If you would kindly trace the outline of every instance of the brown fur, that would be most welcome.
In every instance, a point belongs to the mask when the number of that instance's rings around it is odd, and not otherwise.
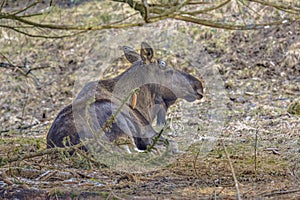
[[[175,104],[176,98],[182,98],[191,101],[202,98],[203,89],[200,81],[194,77],[184,72],[170,68],[162,68],[157,62],[148,64],[138,61],[133,63],[131,67],[117,77],[110,79],[91,82],[86,85],[77,96],[72,105],[65,107],[58,115],[48,133],[47,138],[47,145],[49,148],[57,146],[63,148],[63,139],[68,136],[70,140],[66,145],[78,144],[82,138],[97,138],[97,134],[102,128],[110,117],[120,106],[125,97],[134,89],[138,87],[140,90],[137,95],[137,101],[134,110],[131,105],[131,101],[126,103],[122,108],[122,110],[116,117],[110,128],[104,130],[105,134],[101,139],[106,139],[111,142],[123,136],[129,136],[133,139],[138,149],[145,150],[152,142],[152,138],[157,135],[151,124],[156,116],[159,124],[165,122],[165,114],[170,105]]]

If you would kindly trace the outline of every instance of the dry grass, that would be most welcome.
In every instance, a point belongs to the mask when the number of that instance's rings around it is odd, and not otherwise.
[[[192,37],[201,50],[203,47],[219,66],[218,70],[224,83],[226,112],[223,129],[219,135],[225,142],[229,158],[227,158],[221,143],[217,140],[210,151],[200,152],[197,144],[186,153],[175,157],[175,161],[157,170],[143,173],[128,173],[100,167],[90,161],[86,156],[79,154],[72,157],[62,154],[55,156],[47,155],[5,164],[0,158],[2,180],[0,184],[5,190],[16,194],[16,188],[22,189],[25,194],[33,194],[31,188],[39,188],[40,196],[51,194],[53,198],[82,197],[91,198],[96,197],[112,199],[130,199],[136,197],[154,198],[158,197],[162,198],[169,197],[175,199],[209,198],[218,199],[235,199],[236,193],[232,176],[232,171],[228,165],[228,159],[232,163],[239,186],[241,198],[274,198],[297,199],[300,195],[299,189],[300,175],[300,132],[300,127],[298,110],[300,91],[299,77],[300,73],[299,58],[299,42],[300,24],[296,21],[294,24],[251,32],[232,32],[191,26],[181,26],[176,30]],[[33,71],[33,77],[25,76],[14,70],[1,68],[0,81],[1,128],[0,157],[20,155],[45,149],[45,137],[51,123],[60,109],[71,102],[74,95],[73,89],[78,77],[75,72],[83,68],[89,69],[94,79],[99,78],[99,68],[102,64],[104,50],[101,42],[111,34],[106,32],[90,32],[80,36],[55,40],[29,38],[7,30],[1,30],[1,53],[14,64],[22,65],[25,57],[32,68],[42,66],[47,68]],[[191,135],[195,129],[198,135],[208,135],[214,131],[210,128],[209,113],[212,103],[208,92],[207,101],[190,104],[180,101],[171,110],[168,117],[173,119],[173,131]],[[63,19],[67,21],[69,16],[76,21],[87,8],[92,21],[99,19],[98,7],[88,3],[79,8],[70,8],[63,11],[56,7],[58,15],[53,20]],[[183,63],[180,67],[199,76],[194,69],[184,64],[185,53],[177,56],[170,53],[174,49],[169,49],[168,61],[174,64]],[[102,76],[112,76],[127,67],[120,58],[108,66]],[[176,24],[172,21],[167,21],[160,24],[153,24],[156,29]],[[291,103],[296,112],[288,112]],[[199,118],[195,119],[187,117],[191,113]],[[125,30],[129,33],[136,33],[135,30]],[[127,43],[135,44],[134,38]],[[176,124],[182,124],[181,128]]]

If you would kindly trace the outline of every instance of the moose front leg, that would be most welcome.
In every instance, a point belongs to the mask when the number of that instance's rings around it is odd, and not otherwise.
[[[156,149],[157,146],[168,146],[169,144],[169,143],[168,139],[164,138],[162,135],[162,134],[164,130],[163,128],[159,133],[155,132],[151,126],[148,127],[152,130],[150,134],[149,133],[144,135],[146,137],[133,137],[136,145],[139,150],[146,150],[147,152],[153,150],[151,149]]]
[[[162,126],[166,123],[166,110],[163,108],[162,108],[158,111],[157,116],[157,126],[161,127]]]
[[[139,151],[140,150],[146,150],[148,146],[151,146],[152,144],[152,140],[151,138],[147,138],[133,137],[134,139],[135,144]]]
[[[156,123],[159,127],[164,125],[166,122],[166,114],[167,108],[165,103],[161,96],[156,96],[154,100],[155,106],[156,104],[154,113],[156,116],[154,117],[157,117],[157,123]]]

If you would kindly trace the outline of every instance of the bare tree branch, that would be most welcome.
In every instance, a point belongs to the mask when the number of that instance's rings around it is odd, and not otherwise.
[[[199,14],[203,13],[207,13],[207,12],[215,10],[220,8],[224,6],[230,2],[232,0],[227,0],[223,2],[222,1],[219,5],[215,5],[211,7],[200,10],[188,12],[180,12],[180,14],[196,15]]]
[[[291,6],[287,6],[283,4],[279,4],[268,1],[258,0],[248,0],[251,2],[255,2],[260,4],[263,5],[275,8],[279,10],[281,10],[285,12],[289,12],[293,14],[299,14],[300,10],[300,8],[298,8]]]
[[[17,11],[18,12],[16,12],[11,15],[16,15],[21,13],[33,7],[42,2],[41,0],[34,2],[26,7],[22,9]]]
[[[0,12],[2,11],[4,4],[5,6],[6,0],[2,0],[0,7]]]
[[[266,27],[280,25],[284,23],[289,23],[300,19],[300,8],[297,2],[289,1],[285,3],[280,3],[273,0],[251,0],[247,1],[237,0],[219,0],[210,2],[194,1],[188,0],[153,3],[146,0],[112,0],[110,1],[129,6],[134,11],[138,11],[135,13],[131,13],[123,16],[123,19],[118,19],[112,20],[108,23],[104,23],[95,25],[58,24],[51,22],[39,22],[34,20],[34,16],[46,14],[41,12],[33,13],[23,13],[40,4],[40,0],[35,1],[24,8],[13,12],[2,12],[6,0],[3,0],[0,9],[0,19],[5,19],[4,22],[9,21],[17,22],[17,25],[13,26],[8,23],[5,24],[0,22],[0,27],[7,28],[28,36],[33,37],[56,38],[67,37],[87,31],[109,29],[122,29],[131,27],[142,26],[147,23],[152,23],[168,19],[174,19],[210,27],[233,30],[249,30],[262,29]],[[251,16],[251,12],[259,15],[256,9],[267,8],[273,10],[274,14],[270,13],[268,20]],[[36,34],[29,31],[37,28],[46,29],[47,34]],[[235,13],[228,13],[225,19],[222,13],[229,9],[236,9]],[[70,34],[63,34],[60,32],[53,35],[57,30],[74,32]],[[112,17],[116,15],[118,11],[107,14]],[[143,18],[139,18],[134,17],[137,13]],[[128,20],[131,23],[123,23]],[[276,14],[279,9],[280,15]],[[22,29],[26,27],[26,32]],[[47,31],[52,29],[54,32]]]
[[[219,28],[231,30],[248,30],[261,29],[274,25],[280,25],[285,23],[290,22],[289,19],[284,19],[279,21],[271,22],[273,23],[256,24],[240,25],[236,25],[232,24],[215,22],[203,19],[200,19],[192,17],[177,15],[175,16],[171,16],[171,18],[172,18],[188,22],[190,22],[201,25],[217,28]],[[299,17],[296,19],[300,19],[300,15]]]

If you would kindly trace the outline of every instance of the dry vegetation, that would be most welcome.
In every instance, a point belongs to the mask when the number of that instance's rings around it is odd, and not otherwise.
[[[10,61],[13,65],[24,66],[24,61],[33,71],[27,74],[12,67],[1,68],[0,81],[0,125],[0,197],[6,199],[18,198],[23,199],[67,199],[157,199],[236,199],[237,195],[234,179],[235,175],[238,182],[240,197],[251,199],[263,198],[276,199],[300,199],[300,119],[300,21],[255,31],[229,31],[208,28],[167,20],[150,25],[150,29],[155,31],[149,35],[135,38],[141,28],[91,32],[60,39],[31,38],[7,29],[0,30],[1,62]],[[114,76],[128,66],[119,50],[111,57],[120,58],[109,64],[103,62],[107,52],[117,49],[116,41],[113,46],[100,46],[114,40],[127,43],[118,45],[131,45],[137,48],[136,40],[151,39],[152,44],[156,43],[156,38],[151,38],[151,34],[156,34],[166,26],[194,40],[194,46],[206,52],[218,66],[218,74],[224,82],[223,88],[226,94],[221,103],[225,105],[223,123],[219,128],[223,129],[216,134],[221,139],[215,141],[215,145],[207,152],[199,152],[198,145],[184,154],[174,156],[174,161],[158,169],[140,173],[125,172],[104,167],[100,161],[95,161],[88,155],[81,152],[71,157],[61,152],[54,152],[42,155],[35,153],[45,150],[45,138],[51,123],[61,108],[71,103],[75,94],[83,83],[78,81],[82,69],[93,75],[93,79]],[[211,90],[206,90],[207,99],[203,102],[189,103],[180,100],[170,111],[168,116],[173,124],[169,131],[183,131],[186,135],[196,131],[200,135],[210,136],[214,131],[210,124],[209,109],[217,110],[223,108],[211,103]],[[77,7],[55,7],[52,14],[53,21],[66,20],[78,20],[88,10],[89,20],[107,20],[104,13],[99,14],[99,8],[107,6],[97,2],[86,2]],[[172,64],[202,78],[203,74],[183,63],[189,51],[178,55],[174,53],[172,48],[159,52]],[[128,40],[113,38],[118,35],[129,35]],[[105,70],[100,67],[103,65],[108,66]],[[233,173],[229,163],[233,165]]]

